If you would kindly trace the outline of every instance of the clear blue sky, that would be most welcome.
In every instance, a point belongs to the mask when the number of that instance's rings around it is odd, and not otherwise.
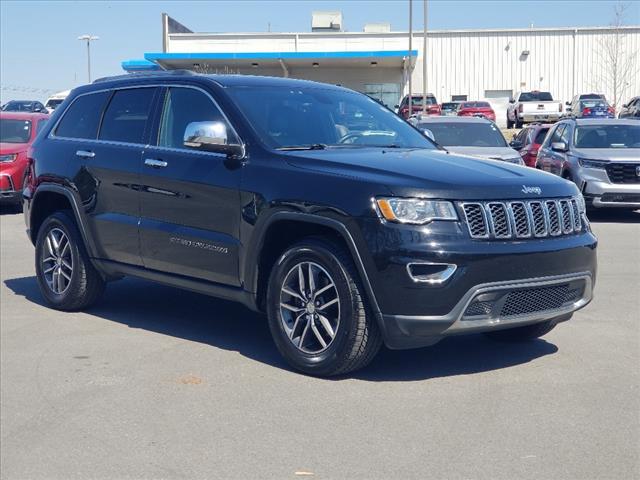
[[[372,0],[330,1],[311,0],[273,1],[143,1],[22,1],[0,0],[0,82],[3,87],[0,93],[2,103],[12,98],[32,98],[45,100],[48,94],[42,90],[59,91],[86,82],[86,56],[84,44],[76,39],[86,32],[101,38],[92,44],[92,74],[96,77],[122,73],[120,65],[122,60],[142,58],[145,52],[161,51],[161,13],[165,12],[196,32],[231,32],[266,31],[270,21],[272,31],[310,31],[311,10],[342,10],[346,30],[361,31],[365,22],[390,22],[393,30],[408,30],[408,0],[377,1]],[[449,1],[429,0],[429,29],[526,27],[533,23],[536,27],[605,25],[610,22],[616,1]],[[640,25],[640,1],[625,1],[629,5],[626,23]],[[414,28],[422,28],[422,0],[414,0]],[[11,91],[17,87],[34,91]]]

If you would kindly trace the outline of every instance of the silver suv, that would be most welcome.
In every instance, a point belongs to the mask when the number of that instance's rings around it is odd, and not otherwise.
[[[587,205],[591,207],[611,207],[640,209],[640,125],[637,121],[616,119],[567,119],[556,124],[549,132],[538,153],[536,167],[563,177],[574,182],[584,195]]]

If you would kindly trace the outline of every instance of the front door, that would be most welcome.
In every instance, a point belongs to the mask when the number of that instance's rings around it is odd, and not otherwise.
[[[242,167],[229,165],[225,155],[190,148],[183,144],[185,128],[192,122],[214,121],[226,123],[230,137],[234,132],[220,109],[209,94],[197,88],[178,86],[165,89],[154,132],[154,137],[143,154],[140,197],[141,205],[140,237],[143,262],[146,268],[236,286],[240,285],[238,271],[240,204],[239,189]]]

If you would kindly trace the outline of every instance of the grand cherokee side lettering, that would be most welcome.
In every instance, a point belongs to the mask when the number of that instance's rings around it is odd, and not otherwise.
[[[170,237],[169,241],[172,243],[181,245],[187,247],[197,248],[212,251],[217,253],[228,254],[228,248],[212,244],[202,242],[198,241],[194,241],[182,238],[176,237]]]

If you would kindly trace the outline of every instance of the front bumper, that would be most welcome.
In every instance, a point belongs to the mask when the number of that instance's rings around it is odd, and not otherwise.
[[[432,345],[447,336],[460,334],[484,332],[521,326],[556,319],[560,321],[567,321],[574,312],[588,304],[593,297],[593,282],[591,271],[574,274],[481,284],[474,287],[465,294],[448,314],[440,316],[419,316],[383,315],[386,343],[389,348],[402,349]],[[557,292],[564,292],[563,297]]]
[[[9,203],[16,204],[21,203],[22,199],[22,191],[16,189],[16,185],[13,176],[7,173],[0,173],[0,203]]]
[[[497,240],[473,240],[463,228],[467,226],[454,222],[434,222],[430,225],[418,227],[392,224],[381,225],[380,221],[372,220],[361,224],[366,244],[361,250],[370,253],[372,257],[365,261],[366,273],[381,314],[381,323],[387,347],[397,349],[431,345],[446,336],[461,333],[491,330],[520,324],[533,323],[570,314],[590,302],[594,283],[597,262],[596,255],[597,240],[588,229],[580,233],[564,236],[503,241]],[[522,315],[514,315],[508,311],[501,311],[509,293],[541,288],[545,285],[559,288],[564,292],[576,280],[583,284],[571,288],[580,290],[579,298],[568,297],[567,302],[554,303],[548,308],[533,308]],[[407,265],[412,263],[456,265],[455,270],[445,282],[419,282],[408,273]],[[477,297],[492,293],[493,308],[484,316],[474,317],[472,322],[465,317],[465,310]],[[544,302],[545,290],[540,293]]]
[[[577,173],[578,185],[588,203],[597,208],[640,208],[640,183],[612,183],[609,179],[605,170],[601,169],[586,168],[580,167]]]

